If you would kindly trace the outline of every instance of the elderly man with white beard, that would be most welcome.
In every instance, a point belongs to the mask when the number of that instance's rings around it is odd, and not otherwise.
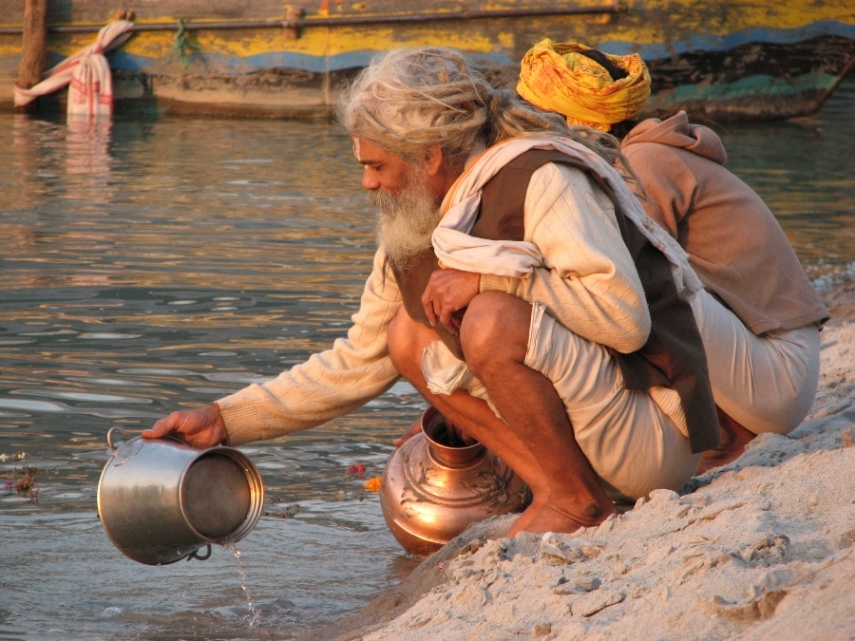
[[[533,501],[507,532],[568,532],[598,523],[656,488],[679,489],[695,471],[702,451],[718,444],[719,430],[700,339],[688,301],[701,286],[677,244],[648,218],[612,165],[618,148],[610,138],[533,109],[506,90],[494,88],[453,49],[398,49],[374,59],[343,96],[340,117],[353,142],[354,155],[363,168],[362,184],[378,209],[378,249],[351,329],[331,347],[262,385],[251,385],[204,408],[173,412],[142,435],[150,439],[175,434],[196,448],[263,440],[314,427],[352,410],[383,393],[402,375],[466,437],[480,441],[510,466],[530,487]]]

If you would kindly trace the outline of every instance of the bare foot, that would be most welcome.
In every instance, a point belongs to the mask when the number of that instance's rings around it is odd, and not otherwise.
[[[592,503],[587,507],[581,515],[572,514],[557,507],[553,504],[547,504],[527,525],[524,531],[539,533],[547,532],[564,533],[570,533],[584,527],[591,527],[601,524],[609,515],[618,513],[613,503],[610,502],[606,505],[599,505]]]
[[[529,525],[539,514],[546,506],[546,500],[538,500],[535,496],[532,500],[531,504],[523,511],[513,524],[506,536],[512,538],[518,533],[526,530]]]
[[[702,474],[714,468],[725,465],[735,460],[744,453],[746,445],[757,436],[744,427],[720,409],[718,409],[718,414],[722,438],[722,444],[717,448],[704,451],[696,475]]]

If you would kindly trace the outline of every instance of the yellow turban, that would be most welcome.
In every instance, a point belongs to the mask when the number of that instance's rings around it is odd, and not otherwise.
[[[651,79],[647,67],[638,54],[623,56],[603,54],[629,74],[625,79],[613,80],[604,67],[579,52],[591,49],[576,43],[555,44],[549,39],[544,39],[525,54],[522,61],[517,93],[538,108],[563,114],[570,124],[586,125],[607,132],[613,124],[635,118],[640,112],[650,94]]]

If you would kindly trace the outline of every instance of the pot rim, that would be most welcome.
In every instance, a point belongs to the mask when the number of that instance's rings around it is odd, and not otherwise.
[[[429,453],[436,463],[452,468],[468,466],[486,454],[487,448],[481,443],[476,441],[471,444],[462,446],[451,446],[437,441],[437,434],[442,428],[447,426],[445,417],[433,406],[429,406],[424,412],[420,422],[423,433],[428,444]]]

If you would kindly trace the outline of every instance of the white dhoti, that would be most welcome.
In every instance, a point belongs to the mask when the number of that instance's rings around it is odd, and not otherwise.
[[[693,475],[700,460],[700,454],[692,454],[687,434],[685,417],[676,391],[664,388],[654,388],[648,391],[626,389],[623,377],[617,364],[606,348],[576,335],[547,315],[543,306],[535,302],[532,307],[532,316],[525,364],[550,379],[563,401],[578,444],[602,481],[609,496],[617,502],[634,501],[655,489],[680,489]],[[438,340],[425,350],[422,366],[429,388],[435,393],[449,394],[457,389],[463,389],[488,403],[499,416],[484,385]]]

